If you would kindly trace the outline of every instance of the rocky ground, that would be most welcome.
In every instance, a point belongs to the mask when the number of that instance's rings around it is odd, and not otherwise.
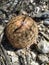
[[[49,0],[37,0],[39,1],[35,0],[0,0],[0,65],[49,65]],[[7,39],[4,34],[4,29],[6,25],[12,17],[19,15],[20,14],[25,14],[33,18],[36,22],[38,26],[39,32],[37,41],[37,45],[33,45],[28,49],[17,49],[13,48],[10,44],[6,44],[9,43]]]

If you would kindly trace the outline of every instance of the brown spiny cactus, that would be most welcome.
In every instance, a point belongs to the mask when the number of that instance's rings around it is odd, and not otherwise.
[[[20,15],[18,16],[17,16],[11,19],[7,25],[5,29],[5,32],[7,37],[9,41],[13,46],[13,47],[18,48],[26,48],[27,46],[31,46],[31,45],[35,43],[33,42],[35,42],[38,35],[38,30],[36,22],[30,17],[25,15]]]

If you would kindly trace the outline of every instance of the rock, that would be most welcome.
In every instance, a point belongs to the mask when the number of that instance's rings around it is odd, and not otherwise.
[[[8,23],[8,20],[5,20],[5,23]]]
[[[0,35],[1,35],[4,29],[4,28],[1,24],[0,26]]]
[[[41,8],[37,7],[36,6],[35,11],[36,14],[39,13],[40,9]]]
[[[13,63],[11,64],[13,65],[21,65],[17,62]]]
[[[12,56],[12,63],[17,62],[19,62],[17,54],[16,56]]]
[[[43,40],[42,40],[38,43],[37,47],[38,45],[38,50],[43,53],[49,53],[49,41],[48,43],[45,39]]]
[[[29,53],[33,56],[32,57],[34,61],[36,59],[36,55],[33,51]]]
[[[37,62],[33,61],[32,61],[31,65],[39,65]]]
[[[7,54],[10,58],[10,62],[11,60],[12,64],[17,65],[21,64],[19,62],[18,55],[11,51],[7,51]]]
[[[28,55],[28,57],[31,57],[34,61],[36,58],[36,54],[32,51],[25,49],[27,50],[24,49],[20,49],[22,50],[18,50],[17,53],[20,57],[21,54],[23,56]]]
[[[38,54],[38,59],[43,63],[48,63],[49,61],[48,57],[45,55],[40,54],[39,56]]]
[[[49,41],[49,36],[48,32],[44,33],[45,32],[40,32],[41,35],[45,38],[47,38],[45,39]]]
[[[16,54],[15,53],[11,51],[7,51],[7,54],[10,56],[16,56]]]
[[[30,1],[32,4],[34,0],[30,0]]]
[[[45,19],[49,17],[49,11],[44,11],[46,12],[38,12],[35,16],[38,18]]]
[[[49,25],[49,19],[45,19],[43,23],[43,24],[48,25]]]
[[[28,65],[32,65],[33,63],[38,65],[39,64],[35,61],[36,59],[36,54],[33,52],[29,50],[25,49],[21,50],[23,49],[17,51],[17,55],[18,55],[20,60],[22,64]]]

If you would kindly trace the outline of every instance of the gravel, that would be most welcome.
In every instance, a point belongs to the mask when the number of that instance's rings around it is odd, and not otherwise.
[[[2,45],[4,47],[0,47],[0,63],[2,65],[49,65],[49,18],[48,20],[49,16],[49,0],[37,0],[39,1],[35,0],[22,0],[24,1],[20,0],[3,0],[1,1],[0,2],[0,46]],[[39,32],[38,37],[40,38],[38,38],[36,43],[39,43],[35,46],[36,45],[31,46],[32,48],[27,49],[29,50],[25,49],[16,49],[14,48],[10,45],[8,40],[7,39],[6,37],[5,39],[4,33],[4,29],[6,25],[12,17],[19,15],[19,14],[23,14],[27,15],[31,17],[36,21],[38,26]],[[5,56],[3,52],[6,51],[5,54]]]

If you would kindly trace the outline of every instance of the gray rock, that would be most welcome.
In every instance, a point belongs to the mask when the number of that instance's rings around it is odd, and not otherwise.
[[[35,13],[39,13],[40,9],[40,7],[36,7],[35,9]]]
[[[12,56],[12,63],[16,63],[15,62],[19,63],[17,54],[16,56]]]
[[[1,35],[4,29],[4,28],[1,24],[0,26],[0,35]]]
[[[22,49],[20,50],[18,50],[17,53],[19,55],[20,57],[20,55],[24,57],[25,55],[29,57],[28,58],[30,57],[31,58],[34,60],[36,59],[36,55],[33,51]]]
[[[32,55],[32,59],[35,60],[36,58],[36,54],[32,51],[30,54]]]
[[[16,54],[12,51],[7,51],[7,54],[10,56],[16,56]]]
[[[46,25],[49,25],[49,19],[45,19],[43,23]]]
[[[22,50],[18,50],[17,53],[22,64],[27,65],[40,65],[35,61],[36,57],[36,54],[35,53],[30,51],[31,50],[24,49],[20,49]]]
[[[38,43],[37,47],[38,45],[38,50],[43,53],[49,53],[49,42],[45,41],[47,40],[42,40]]]
[[[19,63],[15,62],[16,63],[12,63],[12,65],[21,65]]]
[[[31,65],[39,65],[37,62],[33,61],[32,61]]]
[[[41,55],[38,55],[39,60],[43,63],[48,63],[49,61],[47,56],[45,55],[39,54]]]
[[[42,13],[43,12],[38,12],[35,16],[40,18],[41,16],[42,18],[45,17],[43,18],[47,17],[45,18],[49,17],[49,11],[44,12]]]

